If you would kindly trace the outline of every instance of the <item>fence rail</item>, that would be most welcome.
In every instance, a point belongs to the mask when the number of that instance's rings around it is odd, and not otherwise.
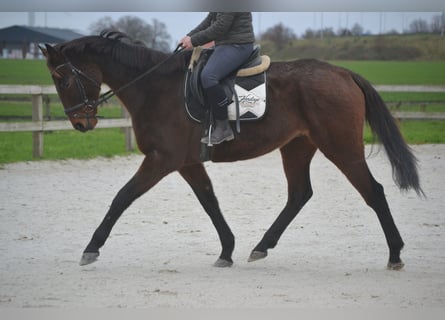
[[[29,94],[32,98],[32,122],[8,122],[0,123],[0,132],[33,132],[33,157],[42,157],[43,153],[44,137],[43,133],[46,131],[65,130],[71,130],[73,125],[67,120],[44,120],[43,109],[43,96],[49,94],[57,94],[54,86],[19,85],[18,85],[0,85],[0,94]],[[95,128],[123,128],[125,136],[126,150],[135,150],[135,140],[131,120],[127,112],[123,110],[123,118],[111,119],[101,119]],[[109,90],[104,85],[101,90]]]
[[[0,94],[20,94],[31,95],[32,99],[32,122],[10,122],[0,123],[0,132],[33,132],[33,157],[43,157],[43,132],[47,131],[62,130],[68,130],[72,129],[71,123],[67,120],[66,121],[54,120],[44,120],[43,111],[43,96],[57,93],[54,86],[22,85],[0,85]],[[125,134],[126,146],[127,150],[134,150],[135,146],[134,137],[131,120],[127,112],[123,112],[123,118],[113,119],[101,119],[98,123],[97,128],[124,128]],[[375,87],[377,91],[384,92],[445,92],[445,86],[419,86],[379,85]],[[407,112],[393,111],[394,117],[398,119],[423,120],[445,120],[445,113],[415,112]],[[107,86],[103,86],[103,91],[108,90]]]
[[[445,86],[435,85],[375,85],[374,87],[377,91],[382,92],[445,92]]]

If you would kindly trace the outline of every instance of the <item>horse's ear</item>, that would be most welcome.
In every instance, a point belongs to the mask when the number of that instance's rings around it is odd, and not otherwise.
[[[55,57],[59,54],[58,53],[54,48],[53,46],[47,43],[46,43],[44,48],[40,46],[39,45],[41,52],[42,50],[43,55],[48,58],[51,57]]]
[[[48,57],[48,53],[47,49],[43,47],[40,45],[38,45],[39,48],[42,53],[45,57]]]
[[[60,52],[56,50],[53,46],[47,43],[46,42],[45,47],[39,46],[40,49],[43,54],[47,59],[51,59],[53,61],[58,61],[59,59],[63,59],[63,57],[60,53]]]

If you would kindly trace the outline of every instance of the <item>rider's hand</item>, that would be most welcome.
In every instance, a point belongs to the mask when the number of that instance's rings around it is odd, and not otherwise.
[[[181,44],[184,49],[192,49],[193,47],[190,36],[185,36],[185,37],[181,39],[179,43]]]

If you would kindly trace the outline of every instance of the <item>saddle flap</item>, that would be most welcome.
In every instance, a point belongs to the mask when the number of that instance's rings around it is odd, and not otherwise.
[[[245,61],[239,70],[234,72],[227,78],[221,81],[227,96],[230,100],[234,101],[229,107],[229,120],[236,120],[238,114],[239,120],[256,120],[262,117],[266,109],[265,86],[266,76],[265,72],[268,68],[270,64],[270,58],[267,56],[259,56],[259,46],[256,46],[254,51],[246,62]],[[205,49],[201,47],[195,47],[192,53],[185,80],[185,100],[186,110],[189,116],[195,121],[201,123],[204,119],[207,109],[205,105],[205,100],[200,78],[201,72],[207,61],[213,52],[213,49]]]

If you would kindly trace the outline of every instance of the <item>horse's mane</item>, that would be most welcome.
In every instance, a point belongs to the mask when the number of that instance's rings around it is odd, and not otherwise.
[[[129,68],[140,70],[146,70],[147,66],[156,64],[166,58],[168,54],[146,47],[144,43],[133,39],[123,32],[112,30],[104,30],[97,36],[85,36],[59,45],[60,51],[66,55],[75,56],[87,53],[92,53],[103,57],[108,56],[114,61],[118,62]],[[161,66],[158,70],[163,73],[169,73],[179,69],[184,70],[186,63],[186,58],[182,55],[178,55]]]

